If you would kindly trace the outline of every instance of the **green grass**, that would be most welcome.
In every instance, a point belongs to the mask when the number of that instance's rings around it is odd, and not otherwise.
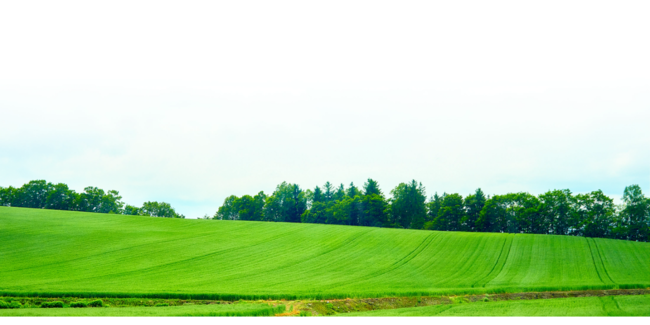
[[[272,316],[276,314],[281,313],[285,310],[284,306],[273,307],[265,304],[256,304],[238,303],[240,304],[218,305],[196,305],[182,306],[160,307],[126,307],[104,308],[58,308],[54,309],[34,308],[28,308],[0,310],[0,317],[3,316]]]
[[[394,309],[379,310],[344,314],[340,314],[336,316],[650,316],[650,295],[641,296],[617,296],[570,298],[509,301],[489,302],[480,302],[470,303]]]
[[[236,300],[405,296],[468,293],[650,287],[650,244],[604,239],[543,235],[447,232],[305,224],[173,219],[33,209],[0,207],[0,294],[19,296],[64,297],[141,297]]]

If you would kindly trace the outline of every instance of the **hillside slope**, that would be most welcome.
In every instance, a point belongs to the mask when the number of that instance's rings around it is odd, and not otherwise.
[[[177,296],[201,294],[223,299],[266,297],[278,298],[413,295],[456,293],[631,287],[650,287],[650,244],[604,239],[542,235],[446,232],[303,224],[171,219],[47,210],[0,207],[0,292],[9,293],[103,295],[142,295]]]

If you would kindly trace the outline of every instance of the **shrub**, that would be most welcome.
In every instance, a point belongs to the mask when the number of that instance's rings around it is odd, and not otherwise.
[[[17,301],[13,301],[7,306],[12,309],[17,309],[23,307],[21,303]]]
[[[5,309],[9,308],[9,304],[2,300],[0,300],[0,309]]]
[[[41,304],[41,308],[63,308],[63,302],[59,301],[53,301],[51,302],[45,302]]]
[[[156,307],[165,307],[170,305],[167,303],[159,303],[154,306]]]
[[[78,302],[74,302],[70,304],[70,307],[75,308],[84,308],[88,306],[89,305],[85,302],[79,301]]]
[[[98,299],[99,300],[95,300],[87,304],[88,307],[103,307],[103,301]]]

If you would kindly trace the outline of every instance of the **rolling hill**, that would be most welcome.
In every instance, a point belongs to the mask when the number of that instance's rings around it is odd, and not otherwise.
[[[469,293],[650,287],[650,244],[616,240],[563,236],[518,234],[447,232],[326,225],[154,218],[148,217],[35,209],[0,207],[0,293],[22,295],[125,296],[185,297],[218,299],[299,298],[330,298]]]

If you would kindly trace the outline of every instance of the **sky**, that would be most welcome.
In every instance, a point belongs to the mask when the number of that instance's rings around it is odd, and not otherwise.
[[[146,201],[165,201],[190,219],[214,214],[227,196],[272,192],[283,180],[308,189],[326,182],[361,185],[369,178],[377,180],[385,194],[400,183],[415,180],[423,184],[429,196],[437,192],[469,194],[479,187],[488,195],[525,191],[536,195],[552,189],[569,189],[577,194],[599,189],[618,199],[627,185],[639,184],[647,196],[650,191],[650,53],[648,1],[383,1],[127,1],[13,1],[0,3],[0,186],[18,186],[35,179],[66,183],[80,193],[87,186],[118,190],[126,203],[139,206]]]

